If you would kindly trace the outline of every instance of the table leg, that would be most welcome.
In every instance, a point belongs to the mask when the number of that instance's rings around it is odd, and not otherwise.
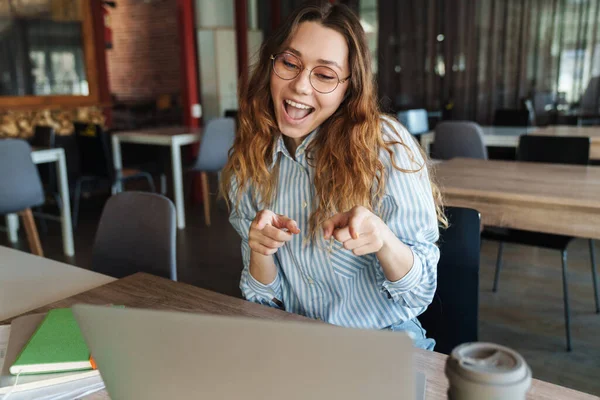
[[[115,175],[117,178],[112,188],[112,193],[113,195],[117,193],[122,191],[122,182],[120,179],[122,172],[122,160],[120,143],[118,135],[112,135],[111,140],[112,144],[113,158],[113,164],[115,172]]]
[[[9,214],[7,215],[6,216],[6,222],[8,233],[8,238],[10,242],[11,243],[15,244],[18,240],[19,218],[17,214]]]
[[[61,219],[64,253],[68,256],[74,256],[74,247],[71,212],[69,189],[67,173],[66,158],[63,150],[59,155],[56,164],[60,196],[61,196]]]
[[[175,141],[172,141],[171,146],[171,152],[172,166],[174,190],[174,195],[177,218],[177,225],[179,229],[185,229],[185,211],[183,187],[182,167],[181,158],[181,144]]]

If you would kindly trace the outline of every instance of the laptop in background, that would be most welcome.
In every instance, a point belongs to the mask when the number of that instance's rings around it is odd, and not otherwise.
[[[350,329],[321,324],[276,321],[175,312],[116,308],[75,304],[73,311],[111,397],[115,399],[148,399],[185,398],[228,399],[238,398],[263,400],[276,399],[369,399],[374,398],[415,399],[415,373],[413,367],[413,344],[408,335],[397,332]]]

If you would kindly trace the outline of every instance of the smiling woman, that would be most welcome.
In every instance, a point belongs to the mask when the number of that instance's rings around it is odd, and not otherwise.
[[[229,161],[222,173],[223,192],[233,205],[230,220],[242,238],[243,268],[240,285],[243,294],[248,300],[280,308],[342,326],[410,331],[418,347],[433,349],[434,341],[427,338],[416,317],[426,309],[436,289],[438,222],[445,223],[436,186],[430,182],[424,155],[409,133],[396,121],[381,114],[378,108],[369,52],[364,31],[356,15],[346,6],[323,1],[319,6],[309,2],[294,12],[275,34],[262,45],[259,61],[248,84],[240,92],[239,127]]]

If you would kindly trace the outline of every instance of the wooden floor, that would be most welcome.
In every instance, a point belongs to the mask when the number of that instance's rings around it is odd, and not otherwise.
[[[569,270],[572,322],[573,352],[565,352],[565,343],[560,256],[558,252],[514,245],[505,245],[504,266],[500,278],[499,291],[495,294],[491,291],[497,246],[494,242],[485,242],[482,247],[480,282],[480,340],[503,344],[519,351],[531,366],[534,377],[600,396],[600,315],[595,313],[588,246],[585,240],[575,240],[569,249]],[[240,296],[238,284],[241,267],[240,242],[237,234],[229,224],[224,206],[212,204],[213,227],[204,227],[202,206],[188,206],[188,228],[178,233],[178,273],[181,281],[230,295]],[[91,249],[103,199],[96,201],[89,200],[82,203],[82,216],[79,227],[75,235],[76,257],[70,261],[63,256],[59,224],[48,221],[48,231],[41,234],[41,240],[47,257],[89,268],[91,260]],[[17,247],[27,250],[27,242],[22,232]],[[9,245],[4,233],[0,231],[0,245]],[[600,257],[600,246],[596,245],[596,252]]]
[[[480,340],[499,343],[513,348],[523,355],[531,367],[534,377],[600,396],[600,315],[595,313],[595,307],[588,244],[587,240],[575,240],[568,248],[568,270],[573,352],[565,352],[565,336],[560,252],[516,245],[505,245],[503,264],[497,293],[491,292],[497,249],[497,243],[485,242],[482,248],[480,271]],[[596,255],[600,249],[596,242]]]

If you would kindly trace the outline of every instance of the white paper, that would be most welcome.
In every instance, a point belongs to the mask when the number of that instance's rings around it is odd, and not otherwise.
[[[100,375],[95,377],[87,378],[76,381],[25,391],[14,392],[9,395],[0,395],[0,400],[7,398],[10,400],[29,400],[33,399],[40,400],[67,400],[78,399],[104,389],[105,387]]]
[[[99,374],[91,377],[37,389],[22,391],[18,390],[6,395],[0,393],[0,400],[7,398],[11,400],[39,399],[48,400],[60,400],[78,398],[104,389],[104,384]],[[0,325],[0,370],[2,370],[10,336],[11,325]]]
[[[0,325],[0,371],[2,370],[2,366],[3,366],[6,353],[8,347],[8,343],[10,334],[10,325]]]

